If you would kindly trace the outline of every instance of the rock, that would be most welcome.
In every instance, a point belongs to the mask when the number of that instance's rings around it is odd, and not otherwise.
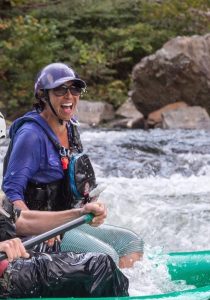
[[[76,115],[81,123],[85,123],[90,125],[92,126],[96,126],[100,124],[101,122],[106,121],[113,119],[114,119],[115,115],[114,109],[112,105],[104,102],[92,102],[84,100],[80,100],[78,106],[78,111]]]
[[[210,128],[210,118],[206,110],[198,106],[193,106],[195,107],[189,107],[173,110],[167,111],[162,113],[163,124],[163,128],[166,129],[175,129],[179,128],[184,129],[205,129],[209,130]]]
[[[145,122],[144,118],[137,119],[133,118],[118,118],[120,119],[115,119],[115,120],[108,123],[108,127],[115,128],[120,128],[135,129],[139,128],[144,129],[145,127]]]
[[[210,114],[210,103],[209,99],[210,91],[210,34],[202,36],[197,35],[190,37],[183,36],[172,39],[165,44],[162,49],[159,50],[154,54],[144,58],[134,68],[132,74],[133,86],[132,95],[132,99],[138,110],[146,117],[152,112],[155,111],[168,104],[176,102],[181,99],[189,105],[193,106],[197,105],[205,108]]]
[[[142,118],[144,117],[142,113],[138,111],[130,97],[116,110],[116,115],[121,117],[130,118]]]
[[[128,98],[127,101],[120,106],[116,112],[116,116],[120,117],[119,118],[113,122],[111,123],[113,127],[128,128],[144,128],[144,122],[145,122],[143,114],[137,110],[134,104],[131,99],[132,98]]]
[[[146,122],[148,127],[156,128],[157,127],[162,128],[162,113],[166,112],[167,111],[183,108],[189,106],[184,102],[177,102],[175,103],[169,104],[160,109],[153,112],[149,114],[147,119]]]

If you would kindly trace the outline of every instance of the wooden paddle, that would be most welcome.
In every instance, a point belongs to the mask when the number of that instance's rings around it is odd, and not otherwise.
[[[57,227],[39,235],[32,238],[22,243],[26,249],[29,249],[38,244],[49,239],[61,234],[67,231],[77,227],[83,224],[91,222],[94,216],[94,215],[90,213],[82,216],[76,219],[64,224]],[[0,251],[0,261],[1,261],[7,258],[6,253],[1,253]]]

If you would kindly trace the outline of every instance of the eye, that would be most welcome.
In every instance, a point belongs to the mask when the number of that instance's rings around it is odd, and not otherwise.
[[[53,89],[54,94],[57,96],[62,96],[66,94],[68,89],[69,88],[64,85],[61,86],[59,86]]]
[[[81,93],[82,91],[81,87],[72,85],[70,88],[70,90],[75,91],[73,92]]]
[[[60,89],[60,91],[62,91],[66,93],[68,89],[69,88],[65,86],[61,86]]]
[[[67,90],[67,87],[65,86],[61,86],[57,87],[53,90],[56,91],[60,91]]]

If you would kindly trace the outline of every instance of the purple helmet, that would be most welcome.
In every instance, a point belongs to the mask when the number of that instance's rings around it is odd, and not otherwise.
[[[77,74],[75,74],[74,70],[65,64],[63,63],[52,63],[43,68],[38,74],[35,82],[34,89],[34,93],[37,98],[39,98],[38,93],[41,90],[47,90],[52,89],[59,86],[68,81],[73,81],[78,84],[81,88],[85,88],[86,87],[86,83],[82,80],[81,80]]]

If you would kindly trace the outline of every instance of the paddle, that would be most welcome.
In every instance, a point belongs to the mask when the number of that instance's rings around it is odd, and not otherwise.
[[[29,249],[38,244],[51,238],[61,234],[67,231],[77,227],[83,224],[91,222],[94,216],[94,215],[90,213],[85,215],[84,215],[74,220],[59,226],[55,228],[44,233],[34,237],[22,243],[26,249]],[[7,258],[6,253],[1,253],[0,256],[0,261],[1,261]]]

